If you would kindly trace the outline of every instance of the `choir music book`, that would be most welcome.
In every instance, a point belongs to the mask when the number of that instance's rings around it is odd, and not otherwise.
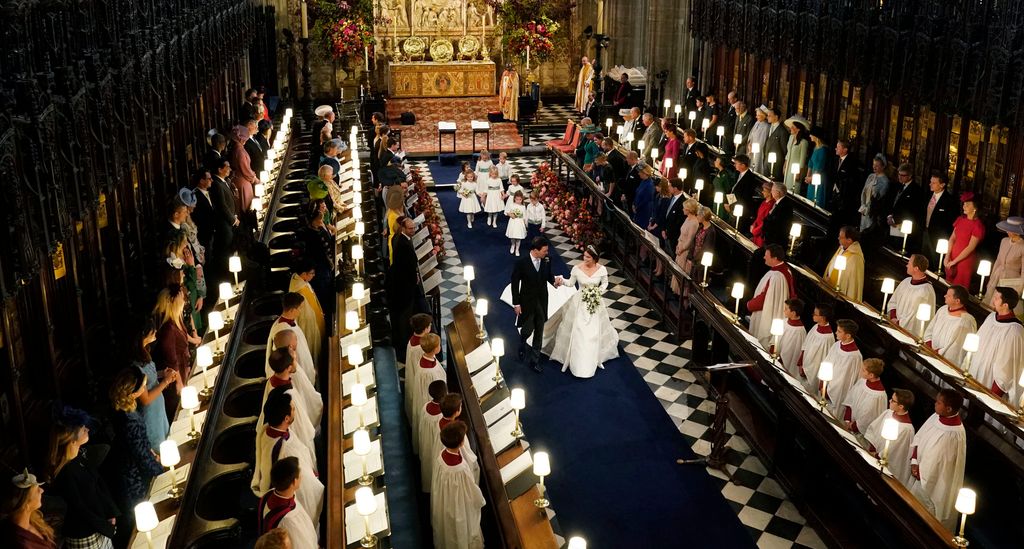
[[[466,366],[470,374],[475,374],[482,368],[492,361],[492,353],[488,342],[484,341],[476,349],[465,355]]]
[[[367,390],[371,389],[375,387],[375,380],[373,364],[372,361],[362,365],[358,369],[358,373],[359,383],[363,384]],[[343,396],[348,396],[351,392],[351,387],[356,383],[357,373],[357,369],[353,369],[342,373]]]
[[[386,488],[381,488],[381,492],[375,494],[377,505],[376,511],[368,517],[369,521],[370,531],[378,537],[384,537],[390,534],[386,496]],[[366,530],[364,517],[358,513],[354,501],[344,509],[346,539],[356,542],[365,536]]]
[[[488,427],[488,434],[491,441],[493,451],[497,455],[515,444],[517,440],[511,435],[515,429],[516,423],[514,414],[508,414],[493,425]]]
[[[365,352],[371,345],[369,324],[362,328],[342,338],[340,342],[341,349],[345,350],[347,355],[347,350],[350,345],[359,344],[364,351],[364,355],[368,356],[372,356],[372,353],[366,354]]]
[[[342,417],[344,425],[343,433],[346,438],[360,428],[360,412],[362,415],[362,427],[378,425],[379,419],[377,412],[378,407],[376,395],[369,397],[365,405],[358,407],[350,405],[342,410]]]
[[[354,450],[344,452],[343,459],[345,478],[345,485],[351,484],[362,476],[364,468],[364,456],[357,455]],[[367,474],[371,476],[376,476],[383,472],[383,465],[381,443],[380,437],[371,442],[370,451],[365,457],[365,469]]]
[[[482,400],[488,393],[497,388],[497,384],[493,379],[495,375],[497,366],[492,363],[483,368],[476,374],[472,376],[472,383],[477,393],[478,397]]]

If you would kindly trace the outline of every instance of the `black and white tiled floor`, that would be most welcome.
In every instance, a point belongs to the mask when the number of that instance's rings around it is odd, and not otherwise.
[[[577,120],[580,114],[575,110],[574,105],[570,102],[548,102],[542,100],[542,104],[537,113],[537,119],[536,124],[541,125],[551,124],[554,125],[564,125],[567,119]]]
[[[690,358],[690,340],[680,345],[662,323],[658,314],[645,306],[644,295],[629,285],[615,264],[607,264],[610,284],[606,296],[613,325],[618,331],[623,348],[670,416],[679,422],[678,429],[697,454],[705,456],[710,453],[710,431],[715,405],[693,374],[685,368]],[[733,484],[718,470],[706,469],[751,535],[757,546],[763,549],[790,548],[825,548],[824,544],[773,478],[769,475],[765,466],[731,424],[726,426],[729,434],[727,458],[728,470],[741,484]],[[442,321],[446,326],[451,320],[451,307],[465,299],[465,282],[462,276],[462,265],[438,204],[449,255],[441,263],[446,276],[440,286]],[[581,254],[559,228],[550,228],[546,234],[559,255],[568,263],[580,262]],[[532,158],[532,168],[524,173],[529,176],[545,156],[520,157],[524,162]]]

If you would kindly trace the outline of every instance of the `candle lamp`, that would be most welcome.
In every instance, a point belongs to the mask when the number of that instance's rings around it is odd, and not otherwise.
[[[772,152],[768,152],[767,159],[769,163],[770,167],[769,172],[770,174],[774,172],[774,166],[777,160],[777,155],[774,151]]]
[[[160,443],[159,448],[159,454],[161,465],[169,468],[172,480],[172,486],[168,493],[168,497],[174,500],[179,499],[183,493],[183,489],[179,486],[175,472],[175,467],[180,461],[180,455],[178,449],[177,443],[169,439]]]
[[[983,295],[985,284],[985,278],[991,274],[992,263],[987,260],[981,260],[978,265],[977,272],[981,277],[979,292],[977,296],[979,299],[983,299]]]
[[[144,501],[134,506],[134,512],[136,523],[136,529],[140,532],[144,533],[147,541],[147,545],[149,549],[153,549],[152,531],[158,526],[159,522],[154,505],[149,501]]]
[[[503,381],[502,373],[500,367],[500,359],[504,354],[505,350],[504,345],[504,340],[501,338],[495,338],[490,341],[491,352],[495,362],[495,374],[492,378],[493,383],[494,381],[499,387]]]
[[[682,109],[682,105],[678,104],[676,104],[674,108],[675,118],[675,123],[678,124],[680,113],[681,115]]]
[[[936,244],[936,252],[939,256],[937,275],[941,277],[942,276],[943,264],[945,255],[949,252],[949,243],[947,239],[939,239]]]
[[[208,326],[213,331],[214,337],[214,356],[219,357],[223,355],[223,352],[221,344],[219,340],[219,330],[224,329],[224,320],[221,312],[215,310],[208,313]]]
[[[352,293],[351,297],[356,301],[356,308],[361,323],[365,322],[365,317],[362,303],[365,298],[365,284],[361,281],[355,281],[352,285]]]
[[[965,358],[962,367],[962,371],[966,379],[967,378],[971,378],[970,367],[973,354],[979,350],[980,339],[977,333],[966,334],[962,347],[965,352]]]
[[[271,160],[269,161],[273,162],[276,160],[276,151],[270,150],[269,149],[266,153],[266,160]],[[266,170],[269,171],[271,170]]]
[[[363,249],[361,244],[354,244],[351,248],[351,257],[355,263],[354,274],[356,280],[362,280],[361,274],[360,263],[364,256]]]
[[[698,195],[704,189],[705,183],[704,179],[696,179],[694,185],[695,190]],[[685,180],[686,176],[685,175],[686,170],[684,167],[681,171],[685,174],[680,178]]]
[[[624,126],[620,124],[616,126],[616,133],[619,137],[620,142],[621,141],[623,140]]]
[[[228,269],[233,275],[235,288],[233,293],[237,296],[240,292],[239,283],[239,277],[238,273],[240,273],[242,269],[241,258],[236,254],[229,257],[229,264]]]
[[[689,124],[689,126],[692,130],[697,115],[696,111],[689,111],[688,116]]]
[[[790,238],[789,255],[792,256],[794,252],[795,246],[797,241],[800,237],[802,233],[802,225],[799,223],[792,223],[790,231]]]
[[[611,129],[613,125],[613,122],[612,118],[607,118],[605,124],[609,134],[611,133]]]
[[[752,154],[760,154],[761,150],[761,148],[760,143],[754,142],[750,144]]]
[[[724,200],[724,193],[719,191],[715,193],[713,197],[713,201],[715,205],[715,212],[716,216],[720,216],[720,207]]]
[[[360,371],[359,367],[363,364],[363,359],[362,350],[359,344],[352,344],[347,347],[346,353],[348,364],[354,368],[355,376],[355,383],[362,383],[360,376]]]
[[[354,205],[351,209],[352,216],[355,221],[359,221],[363,219],[362,209],[360,205]]]
[[[261,171],[259,181],[262,182],[254,184],[254,197],[261,197],[261,198],[265,195],[266,185],[263,181],[269,181],[269,173],[266,171]]]
[[[521,439],[524,435],[520,420],[520,413],[525,407],[525,391],[521,388],[512,388],[510,395],[510,400],[511,406],[515,415],[515,427],[511,435],[517,440]]]
[[[710,126],[710,120],[706,118],[704,118],[701,123],[701,127],[703,132],[707,132],[706,131]]]
[[[187,434],[190,444],[197,442],[201,433],[197,431],[194,417],[195,411],[199,409],[200,403],[197,390],[189,385],[185,385],[182,389],[180,395],[180,401],[181,407],[189,412],[190,430]]]
[[[920,303],[916,312],[916,319],[921,322],[920,331],[918,335],[918,344],[924,344],[924,336],[927,324],[931,317],[931,305],[924,303]]]
[[[818,380],[822,382],[819,403],[820,408],[823,412],[827,402],[827,383],[833,379],[834,372],[834,368],[831,362],[824,361],[820,364],[817,376]]]
[[[370,516],[374,514],[377,510],[377,504],[376,497],[369,486],[364,486],[357,489],[355,494],[356,508],[359,515],[363,517],[364,523],[364,535],[360,540],[360,546],[364,548],[371,548],[377,545],[378,539],[372,532],[370,522]]]
[[[906,245],[909,234],[913,231],[913,222],[910,220],[903,220],[900,226],[900,231],[903,235],[901,250],[900,254],[905,256],[906,252]]]
[[[373,478],[368,474],[367,467],[367,457],[371,449],[371,444],[369,432],[364,428],[356,430],[353,434],[353,450],[355,454],[361,458],[362,473],[358,481],[359,486],[368,486],[372,484]]]
[[[549,501],[545,496],[545,485],[544,480],[546,476],[550,475],[550,462],[548,452],[535,452],[533,462],[533,473],[539,477],[539,483],[540,497],[534,500],[534,505],[542,510],[542,511],[550,505]]]
[[[196,361],[201,370],[201,374],[203,377],[203,388],[199,393],[200,399],[207,400],[211,396],[212,390],[208,383],[208,369],[213,363],[213,353],[208,345],[200,345],[196,350]]]
[[[779,355],[779,341],[784,332],[785,321],[779,317],[772,320],[770,328],[770,333],[774,339],[771,348],[771,355],[773,363],[774,364]]]
[[[671,170],[673,165],[673,160],[671,157],[667,157],[663,159],[663,163],[666,170]]]
[[[735,227],[738,232],[739,230],[740,222],[743,215],[744,209],[742,204],[736,204],[733,208],[733,214],[735,218],[735,223],[736,223]]]
[[[651,149],[650,153],[652,160],[652,162],[657,160],[657,159],[659,155],[658,147],[657,149],[656,147]]]
[[[734,317],[733,321],[738,324],[739,320],[739,313],[740,301],[744,294],[744,284],[740,282],[737,282],[733,285],[730,296],[736,300],[734,313]]]
[[[957,512],[961,513],[961,520],[958,534],[954,537],[953,541],[956,546],[960,548],[968,547],[969,543],[964,535],[967,516],[975,513],[977,495],[975,491],[968,488],[961,488],[958,493],[955,504],[955,508]]]
[[[688,172],[686,168],[684,167],[680,167],[678,171],[678,173],[677,177],[680,179],[685,181],[687,177]]]
[[[742,134],[736,133],[738,134],[734,134],[733,140],[733,144],[738,147],[742,142],[743,138]]]
[[[356,242],[361,245],[362,238],[365,233],[365,223],[362,221],[356,221],[355,224],[354,232],[356,236]]]
[[[484,318],[488,313],[489,301],[485,298],[479,298],[475,304],[475,313],[478,318],[479,323],[477,337],[482,340],[486,339],[486,332],[484,324]]]
[[[473,266],[465,266],[464,269],[463,277],[466,282],[466,302],[471,303],[475,300],[471,292],[471,283],[475,278],[475,270]]]
[[[345,326],[346,330],[352,332],[358,329],[360,325],[360,322],[358,312],[355,310],[350,310],[345,313]]]
[[[713,256],[712,252],[703,252],[700,263],[703,267],[703,277],[702,281],[700,285],[703,287],[708,287],[707,281],[708,269],[713,263]]]
[[[664,112],[664,116],[668,116],[669,110],[672,105],[672,103],[670,99],[665,99],[663,103]]]
[[[567,545],[567,549],[587,549],[587,543],[585,539],[579,536],[575,536],[570,538]]]
[[[351,389],[350,397],[350,401],[353,407],[355,407],[359,422],[359,427],[361,428],[365,427],[363,411],[363,408],[368,401],[366,386],[361,383],[354,383]]]
[[[269,158],[265,158],[264,162],[263,169],[262,171],[271,172],[273,171],[274,165],[274,161],[272,160],[268,157]]]
[[[881,318],[884,319],[887,317],[886,308],[889,297],[894,293],[895,287],[895,280],[891,278],[884,278],[882,283],[881,290],[883,294],[883,300],[881,314]]]
[[[836,292],[840,290],[840,283],[841,277],[847,266],[847,257],[841,254],[836,257],[834,262],[833,267],[837,272],[837,280],[835,288]]]
[[[811,184],[813,188],[813,199],[816,203],[818,193],[821,183],[821,174],[815,173],[811,175]]]
[[[723,138],[725,134],[725,126],[718,126],[716,129],[716,134],[718,138],[718,148],[721,149],[722,145]]]
[[[791,166],[791,173],[794,177],[794,181],[796,178],[796,176],[798,176],[801,170],[801,167],[799,163],[792,163]]]
[[[888,464],[887,458],[891,442],[897,440],[899,432],[899,423],[896,419],[889,417],[884,420],[880,434],[885,441],[881,452],[879,456],[878,464],[882,473]]]
[[[642,140],[638,140],[637,144],[638,146],[638,151],[642,151],[643,147],[644,149],[645,144],[644,140],[640,139]]]

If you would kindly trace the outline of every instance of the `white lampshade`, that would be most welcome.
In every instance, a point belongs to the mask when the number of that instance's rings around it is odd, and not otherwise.
[[[721,126],[717,127],[716,132],[717,136],[721,137],[725,135],[725,128],[724,126]]]
[[[253,196],[251,203],[251,209],[258,212],[262,210],[263,205],[261,197]]]
[[[832,381],[834,373],[834,368],[831,362],[824,361],[820,363],[820,364],[817,376],[820,381]]]
[[[968,333],[965,337],[962,348],[965,352],[969,352],[973,353],[978,351],[979,347],[980,339],[977,333]]]
[[[913,222],[910,220],[903,220],[900,227],[900,232],[903,234],[910,234],[913,230]]]
[[[617,135],[621,136],[623,134],[624,130],[623,125],[622,126],[621,124],[616,126],[616,131]]]
[[[702,120],[701,126],[703,130],[705,130],[709,127],[711,123],[709,119],[706,118]]]
[[[734,145],[740,145],[743,139],[743,138],[742,134],[734,134],[733,141]]]
[[[480,298],[476,300],[475,309],[475,314],[482,317],[488,315],[488,310],[489,304],[487,298]]]
[[[605,124],[608,129],[609,127],[609,132],[613,125],[613,121],[611,118],[607,118]]]
[[[360,428],[353,433],[353,450],[356,455],[363,456],[369,454],[371,446],[370,436],[368,431],[364,428]]]
[[[355,497],[357,513],[366,518],[376,512],[377,508],[377,501],[375,495],[370,487],[361,487],[356,490]]]
[[[713,252],[703,252],[702,257],[700,262],[702,266],[709,267],[713,264]]]
[[[785,321],[780,318],[776,318],[772,320],[770,328],[770,334],[774,336],[783,336],[784,332]]]
[[[180,401],[182,409],[187,410],[195,410],[199,408],[200,404],[198,396],[198,392],[196,388],[189,385],[187,385],[182,388],[180,395]]]
[[[262,197],[265,192],[265,183],[258,183],[254,185],[254,196]],[[259,175],[259,181],[269,181],[270,176],[268,171],[261,171]]]
[[[705,181],[702,179],[696,179],[695,182],[695,188],[698,192],[703,190],[704,189]],[[683,175],[682,178],[685,179],[685,175]],[[683,171],[687,171],[684,168]]]
[[[222,313],[219,311],[211,311],[208,315],[208,325],[212,331],[213,330],[218,331],[224,328],[224,321]]]
[[[135,506],[134,511],[136,523],[136,527],[138,531],[143,533],[150,532],[156,528],[159,522],[153,503],[149,501],[143,501]]]
[[[352,310],[346,312],[345,319],[345,328],[350,331],[355,331],[359,326],[359,318],[358,311]]]
[[[360,407],[366,404],[368,399],[366,390],[366,386],[360,383],[356,383],[352,385],[351,392],[351,403],[353,406]]]
[[[891,278],[884,278],[882,283],[881,290],[884,294],[890,294],[894,293],[895,285],[895,280]]]
[[[547,452],[535,452],[533,458],[533,473],[539,477],[549,476],[551,471],[550,466],[549,456]]]
[[[977,496],[974,490],[966,488],[961,488],[958,493],[955,504],[955,508],[958,512],[966,515],[970,515],[974,513],[976,508],[976,502]]]
[[[362,201],[362,194],[357,192],[353,194],[352,198],[353,204],[360,205],[361,205]]]
[[[688,170],[684,167],[680,167],[678,174],[678,177],[683,180],[685,180],[686,179],[688,174]]]
[[[362,364],[363,360],[362,350],[359,344],[350,344],[347,349],[347,357],[350,364],[356,366]]]
[[[884,440],[894,441],[898,438],[899,430],[899,423],[896,419],[889,417],[884,420],[881,431],[881,435]]]
[[[646,143],[642,140],[639,140],[638,143],[638,149],[642,150],[644,148],[645,144]]]
[[[285,117],[289,119],[294,115],[293,108],[288,107],[290,108],[286,108],[285,115]]]
[[[815,186],[817,186],[821,184],[821,175],[817,173],[813,173],[811,177],[811,184]]]
[[[241,272],[242,268],[241,261],[240,257],[236,254],[229,257],[229,261],[228,270],[233,273]]]
[[[670,157],[668,157],[664,159],[665,166],[667,169],[671,169],[673,165],[673,159]]]
[[[733,285],[730,296],[735,299],[739,299],[743,297],[745,288],[743,283],[737,282]]]
[[[272,161],[276,159],[276,151],[271,150],[266,152],[266,158]]]
[[[213,355],[212,351],[208,345],[200,345],[196,351],[196,361],[198,366],[202,368],[207,368],[213,364]]]
[[[800,172],[800,164],[798,163],[792,163],[791,166],[791,173],[794,175],[798,175]]]
[[[177,443],[174,441],[169,439],[160,443],[159,450],[160,463],[166,467],[171,467],[177,465],[180,461],[180,455]]]
[[[847,266],[847,257],[843,255],[838,255],[835,259],[834,264],[834,268],[839,271],[844,271]]]
[[[475,280],[475,270],[473,266],[465,266],[464,269],[463,278],[467,281],[471,281]]]
[[[353,244],[351,251],[351,255],[353,260],[360,260],[364,257],[362,245],[358,244]]]
[[[769,152],[767,156],[767,161],[770,163],[774,164],[777,160],[777,154],[774,152]]]
[[[688,119],[691,121],[695,120],[697,115],[696,111],[689,111],[688,115]]]
[[[218,291],[220,299],[226,301],[230,299],[234,294],[232,288],[231,283],[227,282],[221,282],[218,287]]]
[[[358,168],[358,167],[351,169],[350,176],[350,178],[354,180],[359,181],[361,180],[361,173]]]
[[[742,204],[736,204],[733,208],[733,212],[736,217],[738,218],[743,216],[744,209]]]
[[[263,169],[263,171],[267,171],[269,172],[273,170],[274,162],[271,158],[266,158],[264,162]]]
[[[585,539],[579,536],[575,536],[570,538],[567,545],[567,549],[587,549],[587,543]]]
[[[365,234],[365,223],[361,221],[359,221],[355,223],[355,234],[361,236]]]
[[[365,298],[365,286],[363,282],[355,282],[352,286],[352,299],[361,300]]]
[[[673,109],[674,113],[679,114],[682,112],[682,105],[680,104],[676,104]]]
[[[758,154],[761,152],[761,148],[760,143],[755,142],[750,144],[751,146],[751,152],[754,154]]]
[[[352,188],[355,193],[359,193],[363,190],[359,178],[355,177],[352,181]],[[358,176],[358,172],[354,171],[353,173]]]
[[[357,221],[363,219],[362,210],[361,211],[361,206],[357,205],[352,208],[352,217]]]
[[[493,338],[490,342],[492,356],[499,357],[503,356],[505,350],[504,346],[504,342],[502,338]]]
[[[992,263],[987,260],[981,260],[978,265],[977,273],[982,276],[989,276],[991,273]]]
[[[939,239],[936,244],[936,253],[941,254],[947,254],[949,251],[949,241],[946,239]]]
[[[517,410],[521,410],[525,408],[525,393],[524,389],[520,388],[512,388],[510,395],[510,404],[513,409]]]
[[[652,159],[656,159],[659,155],[659,152],[657,148],[652,148],[650,152]]]
[[[724,202],[724,196],[723,192],[715,192],[713,199],[714,204],[720,204]]]
[[[1019,380],[1018,381],[1018,385],[1023,388],[1024,388],[1024,372],[1022,372],[1022,374]]]
[[[797,238],[801,236],[802,230],[802,225],[799,223],[792,223],[790,231],[790,236]]]
[[[665,99],[663,103],[663,107],[666,109],[667,109],[672,106],[671,100],[669,99]]]
[[[916,319],[922,321],[926,321],[930,320],[931,316],[931,305],[926,303],[922,303],[918,305],[916,313]]]

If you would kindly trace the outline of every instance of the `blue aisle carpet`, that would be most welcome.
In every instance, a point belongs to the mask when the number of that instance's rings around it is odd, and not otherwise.
[[[528,402],[523,414],[524,431],[534,450],[550,452],[553,473],[547,481],[551,503],[565,536],[583,535],[591,548],[753,548],[751,537],[701,466],[676,465],[676,459],[695,457],[675,425],[630,360],[622,356],[610,362],[591,379],[582,380],[561,372],[558,364],[547,360],[541,375],[515,360],[518,341],[512,309],[499,302],[501,293],[507,283],[515,257],[509,254],[503,215],[497,229],[485,226],[486,217],[478,214],[474,229],[468,229],[453,192],[442,191],[437,194],[463,264],[476,267],[475,295],[493,303],[485,324],[491,337],[504,337],[508,351],[502,367],[509,386],[525,388]],[[555,253],[550,254],[554,274],[568,275],[570,269]]]

